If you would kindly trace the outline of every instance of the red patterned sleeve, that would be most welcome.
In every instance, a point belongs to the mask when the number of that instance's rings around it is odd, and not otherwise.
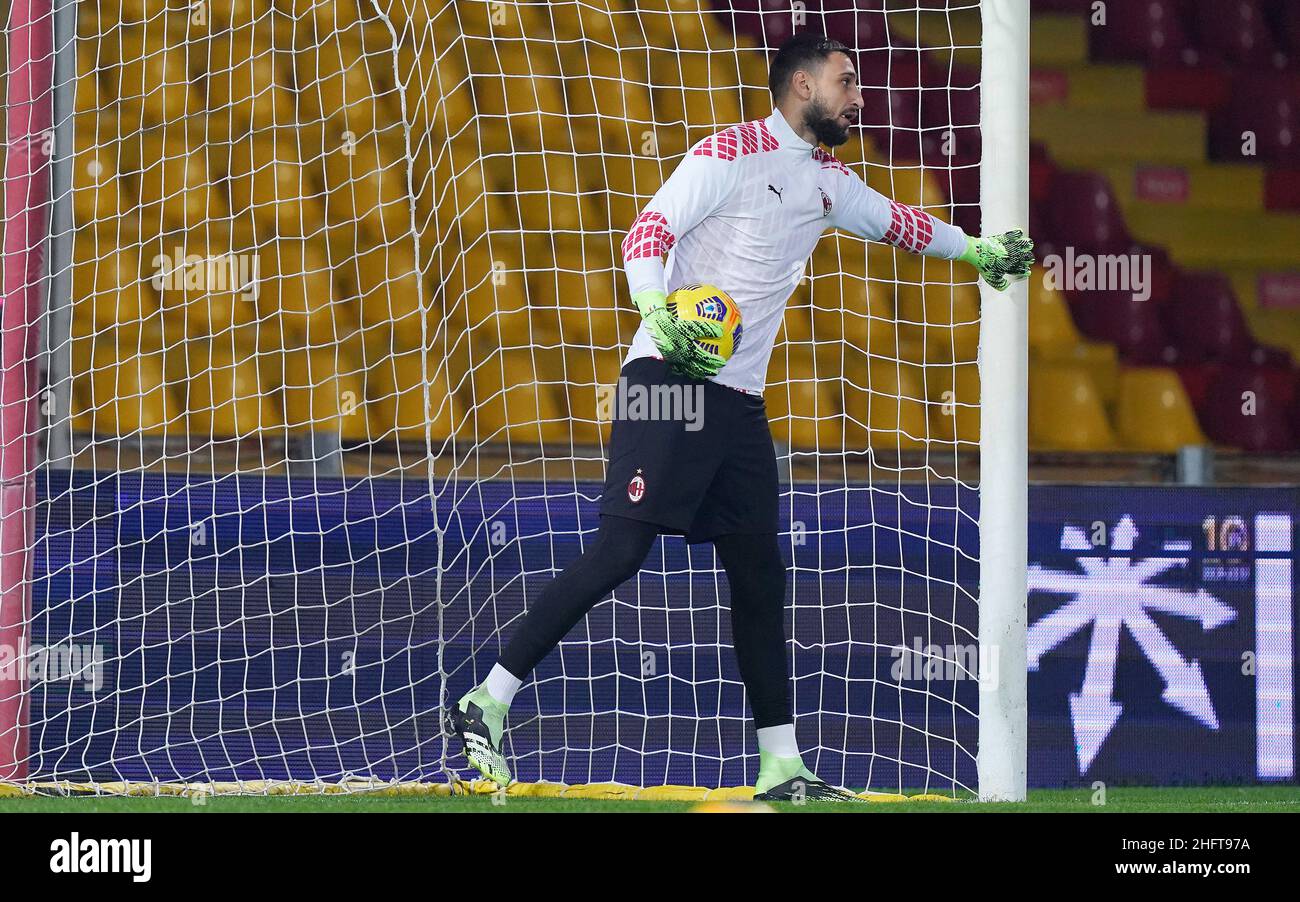
[[[861,178],[841,164],[835,181],[838,189],[833,205],[833,225],[868,239],[890,244],[908,252],[947,259],[957,259],[965,251],[966,237],[962,230],[916,208],[890,200],[866,185]]]

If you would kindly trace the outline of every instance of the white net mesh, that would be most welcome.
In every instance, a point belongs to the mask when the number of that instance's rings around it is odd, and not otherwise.
[[[793,30],[821,28],[853,47],[866,97],[862,134],[836,153],[881,193],[976,229],[978,155],[978,4],[971,2],[752,4],[384,0],[198,0],[193,5],[86,0],[35,18],[55,35],[54,87],[32,92],[54,103],[48,307],[42,317],[41,465],[26,468],[37,493],[18,609],[8,595],[3,641],[27,643],[18,677],[0,684],[0,731],[14,755],[0,777],[88,782],[435,781],[466,770],[440,730],[438,708],[482,678],[536,590],[592,538],[608,431],[607,404],[636,321],[617,252],[625,230],[691,144],[719,128],[768,115],[767,51]],[[772,356],[767,403],[784,469],[782,511],[793,592],[789,629],[798,737],[822,778],[854,787],[957,790],[974,786],[976,495],[978,294],[966,271],[833,233],[817,247]],[[753,783],[757,754],[730,645],[726,582],[709,548],[662,538],[639,577],[601,604],[541,666],[512,707],[508,745],[520,780],[723,786]]]

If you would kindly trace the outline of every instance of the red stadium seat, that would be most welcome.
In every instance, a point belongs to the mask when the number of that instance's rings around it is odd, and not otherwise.
[[[1195,29],[1200,47],[1213,57],[1221,58],[1232,66],[1259,68],[1286,66],[1287,57],[1276,45],[1261,4],[1256,0],[1200,0],[1193,5]]]
[[[1264,162],[1290,164],[1300,163],[1300,77],[1290,73],[1285,74],[1271,73],[1266,78],[1251,72],[1239,74],[1234,87],[1233,102],[1225,106],[1212,118],[1210,130],[1210,152],[1214,159],[1235,162]],[[1254,133],[1256,142],[1255,158],[1243,157],[1244,132]]]
[[[1166,309],[1166,320],[1171,336],[1191,358],[1241,363],[1247,361],[1254,344],[1229,279],[1220,273],[1198,272],[1185,272],[1178,275],[1171,300]]]
[[[1092,29],[1092,50],[1096,59],[1134,61],[1165,65],[1194,65],[1200,62],[1200,55],[1192,43],[1185,26],[1185,4],[1180,0],[1129,0],[1129,2],[1107,4],[1107,23]]]
[[[1297,437],[1290,421],[1290,411],[1295,397],[1295,373],[1291,368],[1225,367],[1218,371],[1207,387],[1198,417],[1207,436],[1217,443],[1253,452],[1277,453],[1295,450]]]
[[[1132,242],[1117,201],[1106,178],[1100,174],[1089,172],[1061,172],[1052,181],[1045,225],[1051,238],[1063,245],[1071,245],[1079,252],[1098,254],[1116,254],[1129,252]]]
[[[1158,307],[1149,300],[1141,301],[1134,300],[1132,292],[1124,290],[1091,290],[1067,292],[1076,323],[1087,336],[1095,340],[1114,343],[1123,359],[1128,363],[1155,365],[1170,365],[1180,362],[1181,356],[1170,341],[1160,317]]]

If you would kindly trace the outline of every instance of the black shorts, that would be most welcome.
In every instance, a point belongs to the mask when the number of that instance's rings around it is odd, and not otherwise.
[[[708,381],[691,380],[672,372],[665,361],[649,357],[632,360],[622,370],[616,397],[601,513],[634,519],[658,525],[664,533],[685,535],[688,542],[703,542],[726,534],[765,534],[778,532],[778,469],[763,398]]]

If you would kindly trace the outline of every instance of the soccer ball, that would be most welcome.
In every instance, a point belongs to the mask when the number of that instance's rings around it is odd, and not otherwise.
[[[716,287],[708,284],[683,285],[668,295],[666,302],[667,308],[682,320],[709,320],[723,324],[723,333],[718,339],[699,339],[698,344],[728,361],[740,346],[743,332],[739,307],[731,297]]]

